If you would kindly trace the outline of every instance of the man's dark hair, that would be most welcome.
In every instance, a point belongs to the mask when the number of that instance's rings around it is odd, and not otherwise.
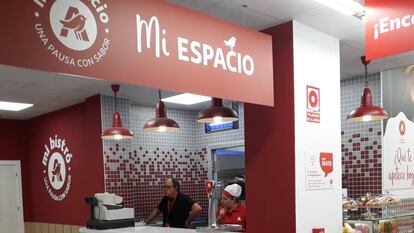
[[[179,179],[174,178],[170,178],[173,184],[173,186],[179,193],[180,191],[180,184],[178,180]]]

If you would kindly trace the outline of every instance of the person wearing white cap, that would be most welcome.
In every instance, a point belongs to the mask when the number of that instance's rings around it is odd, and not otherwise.
[[[218,224],[233,224],[242,225],[244,231],[246,231],[246,207],[240,203],[239,199],[242,193],[242,187],[237,184],[233,184],[225,187],[224,191],[222,193],[222,198],[221,205],[217,211],[216,215]]]

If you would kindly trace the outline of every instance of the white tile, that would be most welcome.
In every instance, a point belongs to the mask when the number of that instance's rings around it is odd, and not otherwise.
[[[294,19],[327,34],[332,35],[336,32],[357,28],[361,26],[361,21],[355,17],[344,15],[327,7],[323,7],[295,16]]]
[[[280,19],[287,20],[291,20],[295,16],[313,10],[317,9],[322,6],[315,1],[303,0],[279,0],[275,1],[253,0],[248,1],[243,1],[247,3],[250,8],[255,9],[262,12]]]
[[[219,0],[169,0],[167,1],[184,7],[186,7],[195,10],[201,10],[210,7],[210,6],[219,2],[221,1]]]
[[[13,81],[9,81],[1,80],[1,75],[0,78],[0,95],[2,96],[13,92],[28,85],[30,84],[18,82]]]

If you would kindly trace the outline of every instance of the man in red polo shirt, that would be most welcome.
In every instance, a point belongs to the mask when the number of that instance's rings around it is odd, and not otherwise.
[[[246,231],[246,207],[240,203],[239,199],[242,193],[242,189],[240,185],[236,184],[228,185],[224,190],[222,194],[222,204],[217,211],[216,215],[218,224],[234,224],[241,225],[244,231]]]

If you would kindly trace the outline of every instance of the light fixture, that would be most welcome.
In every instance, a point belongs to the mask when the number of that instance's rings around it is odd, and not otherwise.
[[[224,108],[222,99],[216,98],[212,98],[212,102],[211,106],[206,109],[203,110],[198,113],[197,121],[200,123],[218,123],[229,122],[238,121],[238,117],[236,112],[232,109],[227,107],[225,107]]]
[[[212,100],[211,99],[211,97],[204,96],[187,93],[183,93],[185,94],[181,94],[162,99],[163,102],[173,103],[177,104],[188,105],[192,105],[208,101]]]
[[[162,100],[161,94],[161,90],[159,90],[159,101],[157,104],[155,114],[156,112],[156,114],[155,118],[150,120],[146,122],[143,128],[144,131],[153,132],[177,132],[181,129],[180,128],[177,122],[172,119],[168,118],[167,116],[165,104]]]
[[[316,0],[316,1],[337,11],[349,16],[362,14],[361,13],[365,10],[364,6],[357,2],[353,0]]]
[[[33,104],[23,103],[12,102],[0,101],[0,110],[11,111],[20,111],[29,108],[33,106]]]
[[[360,107],[356,108],[352,112],[348,114],[347,118],[347,122],[358,122],[369,121],[380,120],[388,118],[388,114],[384,110],[384,109],[378,106],[374,106],[372,102],[372,94],[368,84],[368,75],[367,66],[370,62],[371,61],[367,61],[365,56],[363,56],[362,58],[361,56],[361,61],[365,68],[365,87],[362,94],[361,99],[361,103]]]
[[[102,139],[121,140],[128,139],[132,139],[134,136],[132,132],[129,129],[122,127],[121,115],[120,114],[117,110],[117,93],[119,92],[120,86],[117,84],[112,84],[111,87],[114,93],[114,98],[115,112],[113,113],[112,126],[112,127],[105,130],[103,132],[101,136]]]

